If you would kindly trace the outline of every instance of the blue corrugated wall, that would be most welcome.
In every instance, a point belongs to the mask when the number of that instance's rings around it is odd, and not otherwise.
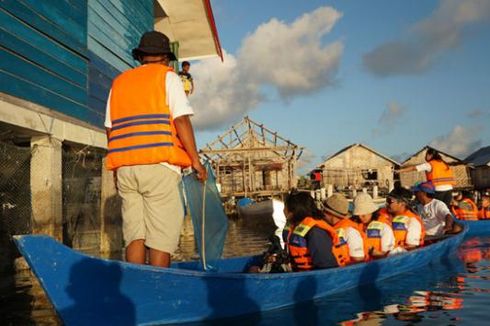
[[[0,91],[44,106],[102,128],[105,111],[105,103],[112,79],[120,72],[135,65],[129,51],[137,45],[140,36],[143,32],[153,29],[153,0],[62,0],[50,1],[28,0],[0,0]]]

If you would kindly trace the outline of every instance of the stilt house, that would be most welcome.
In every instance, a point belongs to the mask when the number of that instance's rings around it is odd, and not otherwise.
[[[283,193],[296,186],[295,166],[302,152],[302,148],[260,124],[252,121],[248,116],[242,120],[199,151],[211,161],[216,175],[217,181],[221,188],[221,193],[224,198],[237,197],[250,197],[254,198],[267,197],[277,194]]]

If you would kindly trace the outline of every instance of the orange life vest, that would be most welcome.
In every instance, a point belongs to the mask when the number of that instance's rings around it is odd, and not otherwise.
[[[449,185],[453,186],[456,184],[453,171],[447,164],[441,161],[435,160],[431,160],[428,162],[431,166],[431,171],[426,173],[426,177],[427,181],[431,181],[435,187],[443,185]]]
[[[153,164],[164,162],[183,167],[191,166],[190,159],[177,135],[172,116],[167,103],[166,84],[166,75],[170,68],[160,64],[147,64],[124,72],[115,79],[112,86],[110,100],[110,118],[112,122],[112,127],[109,134],[106,166],[110,171],[122,166]]]
[[[478,218],[481,220],[490,219],[490,207],[486,207],[488,208],[481,208],[478,213]]]
[[[315,226],[326,231],[332,239],[332,252],[339,266],[345,266],[350,262],[349,251],[347,245],[343,243],[341,243],[335,231],[326,221],[314,219],[310,217],[306,217],[302,222],[295,227],[294,226],[290,226],[287,238],[287,245],[290,255],[294,262],[295,267],[300,271],[305,271],[313,269],[312,259],[308,249],[307,243],[305,238],[308,232]]]
[[[362,224],[358,223],[355,222],[348,218],[343,218],[333,226],[336,231],[341,243],[344,242],[348,244],[346,238],[346,229],[349,227],[353,228],[359,232],[361,236],[363,241],[363,245],[364,257],[367,261],[368,257],[368,249],[367,244],[366,233],[364,232]]]
[[[377,212],[378,216],[376,220],[371,221],[366,228],[366,241],[368,250],[372,248],[380,252],[382,251],[382,241],[381,232],[386,224],[392,230],[391,221],[391,216],[389,216],[386,209],[382,208]],[[384,210],[383,212],[380,210]]]
[[[476,205],[472,200],[468,198],[465,198],[460,201],[464,203],[461,207],[459,204],[456,206],[452,206],[451,209],[453,213],[456,217],[457,218],[461,220],[478,220],[478,209]],[[469,206],[469,209],[466,207]]]
[[[423,246],[425,235],[425,229],[424,224],[422,220],[418,215],[407,209],[404,213],[401,214],[394,217],[392,221],[392,227],[394,232],[395,240],[395,246],[405,248],[406,244],[406,239],[408,231],[408,224],[411,219],[416,219],[420,223],[421,227],[421,234],[419,246]]]

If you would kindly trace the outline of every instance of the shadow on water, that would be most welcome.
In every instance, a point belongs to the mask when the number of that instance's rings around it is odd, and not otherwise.
[[[72,301],[71,305],[59,312],[66,325],[87,325],[91,324],[102,325],[134,325],[136,321],[135,308],[131,300],[120,291],[120,285],[122,274],[121,268],[118,264],[110,263],[94,259],[89,259],[85,258],[74,264],[70,270],[69,283],[65,290]]]

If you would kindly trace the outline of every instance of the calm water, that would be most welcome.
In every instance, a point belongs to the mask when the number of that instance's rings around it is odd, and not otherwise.
[[[453,259],[390,279],[382,283],[360,289],[352,290],[320,300],[306,303],[287,309],[209,323],[192,324],[194,325],[326,325],[330,324],[351,325],[409,325],[413,324],[428,325],[480,325],[489,324],[490,312],[490,234],[489,236],[467,239]],[[0,325],[24,325],[28,324],[47,325],[59,325],[60,323],[38,284],[26,273],[15,277],[16,284],[11,292],[0,298]],[[267,247],[267,237],[274,229],[270,223],[261,224],[239,221],[231,221],[224,255],[228,257],[262,252]],[[175,258],[179,260],[195,258],[192,225],[186,223],[181,241],[181,248]]]

